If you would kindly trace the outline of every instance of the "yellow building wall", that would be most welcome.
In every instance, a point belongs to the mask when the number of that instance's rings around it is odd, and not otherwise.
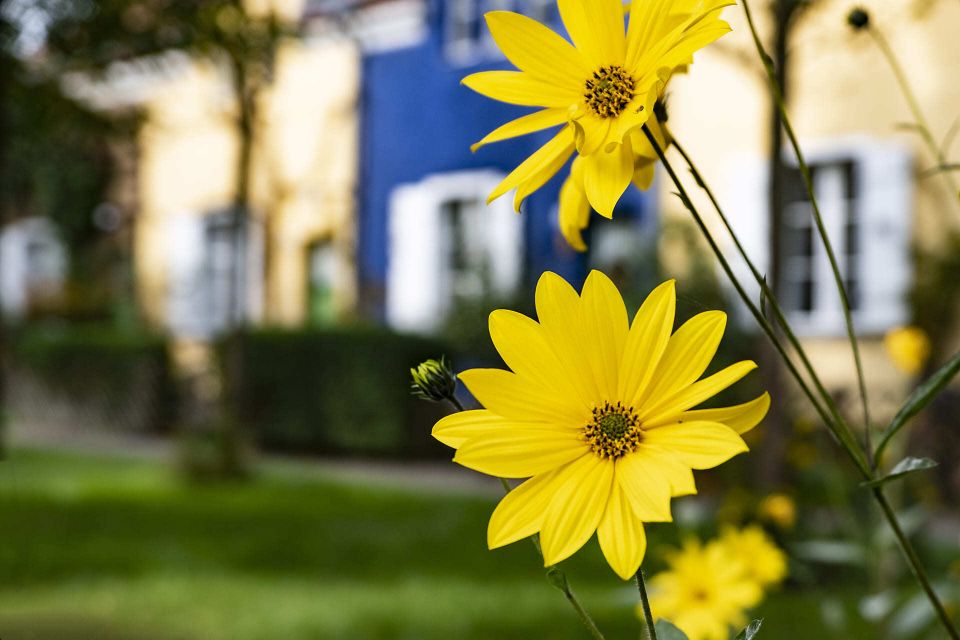
[[[922,178],[919,172],[936,164],[915,134],[897,126],[913,119],[888,65],[868,33],[854,33],[845,21],[853,3],[836,0],[820,0],[799,19],[791,41],[790,113],[802,145],[856,133],[909,145],[916,159],[913,235],[920,246],[936,246],[944,224],[960,226],[960,208],[940,177]],[[670,86],[670,126],[727,205],[726,213],[736,221],[737,211],[730,207],[731,171],[743,157],[764,157],[768,143],[768,103],[766,79],[751,40],[742,7],[732,6],[724,14],[735,31],[698,54],[689,74],[674,79]],[[955,78],[956,61],[960,59],[960,41],[955,30],[960,21],[960,3],[947,1],[909,2],[902,0],[877,0],[868,4],[872,20],[887,36],[905,68],[934,133],[939,139],[951,128],[960,111],[960,87]],[[877,392],[874,396],[888,414],[901,399],[905,378],[895,371],[875,336],[864,340],[863,349],[868,382]],[[849,348],[839,339],[806,339],[811,356],[830,388],[850,387],[855,381]],[[671,192],[675,190],[665,174],[661,175],[659,196],[666,215],[689,218]],[[733,250],[708,202],[690,181],[691,195],[731,255]],[[764,28],[767,3],[754,0],[750,4]],[[684,260],[662,247],[666,263],[682,270]]]
[[[341,313],[351,310],[355,299],[354,256],[354,196],[357,160],[357,122],[356,103],[359,86],[359,56],[354,46],[344,39],[290,41],[278,54],[275,78],[263,95],[259,107],[258,133],[253,156],[252,213],[267,232],[263,281],[263,323],[293,325],[305,322],[308,303],[307,247],[314,241],[329,239],[336,247],[338,262],[335,301]],[[138,186],[141,204],[135,234],[135,265],[140,299],[147,318],[157,326],[164,327],[171,281],[170,265],[173,241],[168,223],[172,216],[205,214],[227,208],[232,201],[238,139],[234,124],[234,102],[225,73],[209,62],[193,61],[155,90],[145,106],[146,122],[140,133]]]

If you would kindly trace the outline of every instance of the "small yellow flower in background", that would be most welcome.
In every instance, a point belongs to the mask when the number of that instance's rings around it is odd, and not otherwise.
[[[790,530],[796,525],[796,505],[794,500],[785,494],[779,493],[775,493],[764,498],[761,502],[758,508],[758,515],[764,520],[772,523],[782,530]]]
[[[731,627],[741,628],[747,621],[746,611],[760,602],[763,597],[762,586],[746,573],[746,566],[751,560],[735,553],[726,545],[713,541],[705,545],[696,540],[686,540],[681,550],[666,555],[669,569],[654,576],[650,581],[650,605],[654,617],[667,619],[685,633],[690,640],[729,640]]]
[[[614,572],[628,580],[637,570],[647,548],[643,522],[671,521],[671,497],[697,493],[691,469],[709,469],[748,449],[739,435],[759,424],[770,406],[768,393],[736,407],[693,409],[754,370],[754,362],[742,361],[700,380],[714,356],[725,329],[726,315],[716,310],[699,314],[673,332],[676,298],[673,280],[662,284],[650,294],[630,324],[620,292],[604,273],[591,272],[580,295],[557,274],[544,273],[535,291],[538,321],[508,310],[493,311],[489,319],[491,338],[510,370],[470,369],[458,377],[486,409],[453,414],[436,423],[432,435],[457,451],[453,460],[466,467],[503,478],[530,478],[508,494],[493,512],[487,532],[491,550],[539,533],[545,566],[554,565],[576,552],[597,532],[601,549]]]
[[[902,327],[889,331],[884,338],[884,344],[887,352],[897,369],[906,374],[913,375],[920,373],[930,355],[931,347],[929,339],[922,329],[915,327]]]
[[[756,582],[764,588],[779,584],[787,575],[787,556],[759,526],[752,525],[741,529],[726,526],[722,531],[717,543],[724,546],[729,556],[741,559],[745,567],[744,572],[747,578]]]
[[[650,120],[655,102],[672,75],[692,62],[692,54],[730,31],[730,26],[719,17],[723,8],[735,3],[731,0],[632,0],[626,29],[621,0],[558,0],[559,13],[573,43],[536,21],[514,12],[496,11],[485,14],[494,41],[518,71],[490,71],[473,74],[462,80],[466,86],[492,99],[540,109],[501,126],[481,140],[472,148],[559,126],[556,135],[509,174],[490,195],[491,201],[516,188],[515,208],[553,177],[576,151],[580,160],[575,181],[588,203],[602,215],[611,217],[615,205],[632,180],[648,185],[649,170],[638,166],[637,155],[646,153],[649,145],[635,144],[640,127]],[[581,209],[568,206],[570,213]]]

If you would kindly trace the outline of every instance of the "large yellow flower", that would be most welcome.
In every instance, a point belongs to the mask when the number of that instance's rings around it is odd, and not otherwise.
[[[646,549],[643,522],[671,521],[670,497],[696,493],[692,469],[709,469],[748,449],[739,435],[761,421],[770,403],[767,393],[743,405],[714,409],[693,409],[755,369],[754,362],[742,361],[700,380],[716,351],[725,328],[725,314],[718,311],[700,313],[674,332],[675,288],[671,280],[653,290],[630,324],[620,293],[606,276],[594,270],[587,279],[581,295],[555,273],[544,273],[536,289],[537,321],[505,309],[490,314],[490,334],[497,349],[511,370],[471,369],[458,376],[486,409],[452,414],[434,425],[433,436],[457,450],[453,460],[471,469],[506,478],[531,478],[509,493],[493,512],[488,529],[489,548],[501,547],[539,532],[545,565],[553,565],[575,553],[595,532],[609,564],[625,580],[637,571]]]
[[[682,550],[670,554],[667,558],[669,569],[654,576],[650,581],[651,593],[650,599],[651,611],[655,617],[669,620],[686,634],[690,640],[729,640],[731,627],[739,627],[746,623],[746,610],[758,604],[764,595],[761,586],[745,574],[744,565],[751,560],[730,553],[729,549],[715,541],[702,546],[699,541],[691,539],[684,543]]]
[[[647,122],[660,91],[672,73],[689,63],[694,52],[730,31],[729,25],[718,17],[723,7],[733,4],[732,0],[632,0],[627,28],[621,0],[558,0],[560,15],[573,44],[540,23],[514,12],[496,11],[485,15],[494,41],[519,71],[489,71],[470,75],[462,82],[477,92],[504,102],[542,109],[505,124],[473,146],[478,146],[562,125],[557,135],[509,174],[490,196],[492,200],[516,188],[515,207],[554,176],[576,150],[583,159],[583,185],[590,204],[601,214],[608,217],[635,174],[634,139],[629,135]]]

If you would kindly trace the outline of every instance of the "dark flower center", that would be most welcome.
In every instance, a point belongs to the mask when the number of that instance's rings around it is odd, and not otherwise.
[[[636,413],[629,407],[625,407],[619,402],[613,404],[606,402],[601,406],[594,409],[592,420],[584,429],[584,434],[593,451],[602,458],[616,459],[636,450],[642,439],[642,430]]]
[[[601,67],[593,73],[592,77],[586,79],[584,97],[587,104],[597,116],[604,118],[611,118],[616,117],[622,113],[634,96],[635,81],[622,67],[615,65]]]

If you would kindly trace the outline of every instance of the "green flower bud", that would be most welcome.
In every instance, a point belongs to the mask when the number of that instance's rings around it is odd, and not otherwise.
[[[859,31],[869,27],[870,17],[866,10],[861,7],[856,7],[848,15],[847,20],[848,24],[855,30]]]
[[[452,399],[456,390],[457,380],[456,376],[450,368],[445,358],[441,356],[439,360],[430,359],[411,369],[412,383],[411,388],[413,395],[422,399],[438,402]]]

